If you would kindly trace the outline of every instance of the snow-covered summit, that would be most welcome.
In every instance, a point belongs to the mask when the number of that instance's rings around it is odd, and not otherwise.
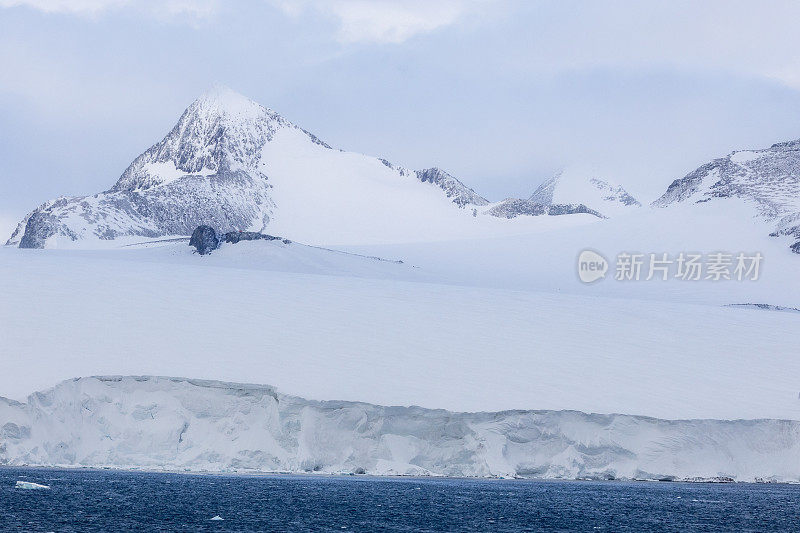
[[[724,157],[712,160],[683,177],[672,182],[664,194],[652,203],[654,207],[666,207],[674,204],[687,202],[702,203],[727,198],[739,199],[752,206],[758,216],[774,224],[774,235],[789,235],[800,239],[800,139],[775,144],[765,149],[735,151]],[[800,251],[800,240],[793,245],[794,251]]]
[[[260,150],[265,142],[270,142],[278,128],[297,128],[275,112],[225,87],[215,86],[192,103],[185,111],[175,126],[164,139],[136,158],[109,192],[143,190],[173,182],[185,176],[207,176],[238,171],[250,172],[265,180],[260,168]],[[308,134],[311,142],[319,142],[316,138]]]
[[[642,204],[622,187],[603,178],[595,171],[574,167],[563,170],[540,185],[528,199],[532,203],[544,205],[573,205],[582,204],[593,210],[598,212],[605,216],[611,216],[638,207]]]
[[[527,222],[500,220],[490,212],[477,212],[489,202],[447,172],[435,167],[414,172],[381,159],[333,149],[308,131],[298,127],[271,110],[227,88],[217,86],[200,97],[188,107],[170,133],[134,160],[110,190],[92,196],[58,199],[43,204],[23,219],[7,244],[35,248],[101,244],[189,235],[198,225],[209,225],[221,232],[266,230],[305,242],[320,244],[355,244],[456,238],[507,231]]]
[[[198,97],[198,98],[190,107],[190,111],[193,107],[199,110],[203,110],[208,113],[215,113],[219,115],[230,115],[249,116],[251,117],[261,115],[265,111],[270,114],[276,115],[273,111],[263,106],[243,95],[222,84],[216,84]]]

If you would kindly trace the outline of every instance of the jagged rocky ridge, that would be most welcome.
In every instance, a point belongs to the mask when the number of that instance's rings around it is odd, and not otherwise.
[[[311,401],[279,393],[273,387],[176,378],[174,377],[85,377],[66,381],[47,391],[32,394],[24,404],[0,398],[0,465],[45,465],[215,471],[351,472],[384,475],[507,476],[541,478],[718,479],[800,481],[800,422],[781,420],[663,420],[639,416],[587,414],[573,411],[509,411],[490,413],[459,413],[415,407],[388,407],[347,401]]]
[[[652,203],[653,207],[664,207],[683,202],[703,203],[722,198],[739,198],[754,206],[758,215],[774,224],[773,236],[788,235],[798,239],[791,247],[793,251],[800,253],[800,140],[774,144],[766,149],[735,151],[728,155],[705,164],[683,177],[672,182],[664,194]]]
[[[433,167],[428,169],[416,171],[416,176],[421,182],[434,184],[441,188],[451,200],[462,208],[469,205],[478,206],[484,206],[489,204],[489,201],[479,195],[472,189],[467,187],[457,179],[448,173],[438,168]]]

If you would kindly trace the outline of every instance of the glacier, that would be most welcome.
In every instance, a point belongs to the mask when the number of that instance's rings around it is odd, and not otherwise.
[[[784,420],[669,420],[617,414],[602,415],[571,411],[454,412],[416,407],[385,406],[346,401],[313,401],[281,393],[271,386],[152,376],[100,376],[72,379],[30,396],[25,404],[0,398],[0,464],[222,472],[288,472],[481,477],[773,481],[800,481],[800,422]]]

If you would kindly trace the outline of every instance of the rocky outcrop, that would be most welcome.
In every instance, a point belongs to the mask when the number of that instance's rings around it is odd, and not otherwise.
[[[496,217],[506,218],[510,219],[519,216],[536,216],[547,215],[554,216],[580,213],[593,215],[599,218],[605,218],[602,214],[582,204],[544,204],[522,199],[507,199],[490,208],[486,213]]]
[[[209,253],[218,248],[219,244],[219,240],[215,231],[212,227],[205,225],[201,225],[196,228],[192,234],[189,245],[194,247],[199,254],[204,255]]]
[[[280,237],[274,236],[257,232],[229,232],[222,235],[222,240],[226,243],[237,243],[241,241],[265,240],[270,241],[283,239]]]
[[[430,183],[435,185],[442,189],[451,200],[460,207],[473,206],[484,206],[489,204],[489,201],[479,195],[472,189],[466,186],[460,181],[448,173],[438,168],[435,167],[427,169],[415,171],[417,178],[424,183]]]
[[[216,231],[211,226],[205,225],[199,225],[192,233],[190,240],[189,245],[195,247],[197,252],[202,255],[207,254],[217,249],[224,243],[234,244],[244,241],[255,241],[259,240],[270,241],[280,240],[285,244],[289,244],[293,241],[276,236],[258,232],[244,231],[233,231],[218,235]]]

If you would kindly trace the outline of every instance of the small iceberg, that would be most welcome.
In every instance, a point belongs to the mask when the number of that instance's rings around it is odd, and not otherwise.
[[[224,520],[221,516],[217,515],[214,516],[214,517],[209,520],[214,521],[222,521]]]
[[[50,486],[26,481],[16,481],[15,488],[19,489],[30,490],[37,490],[50,489]]]

